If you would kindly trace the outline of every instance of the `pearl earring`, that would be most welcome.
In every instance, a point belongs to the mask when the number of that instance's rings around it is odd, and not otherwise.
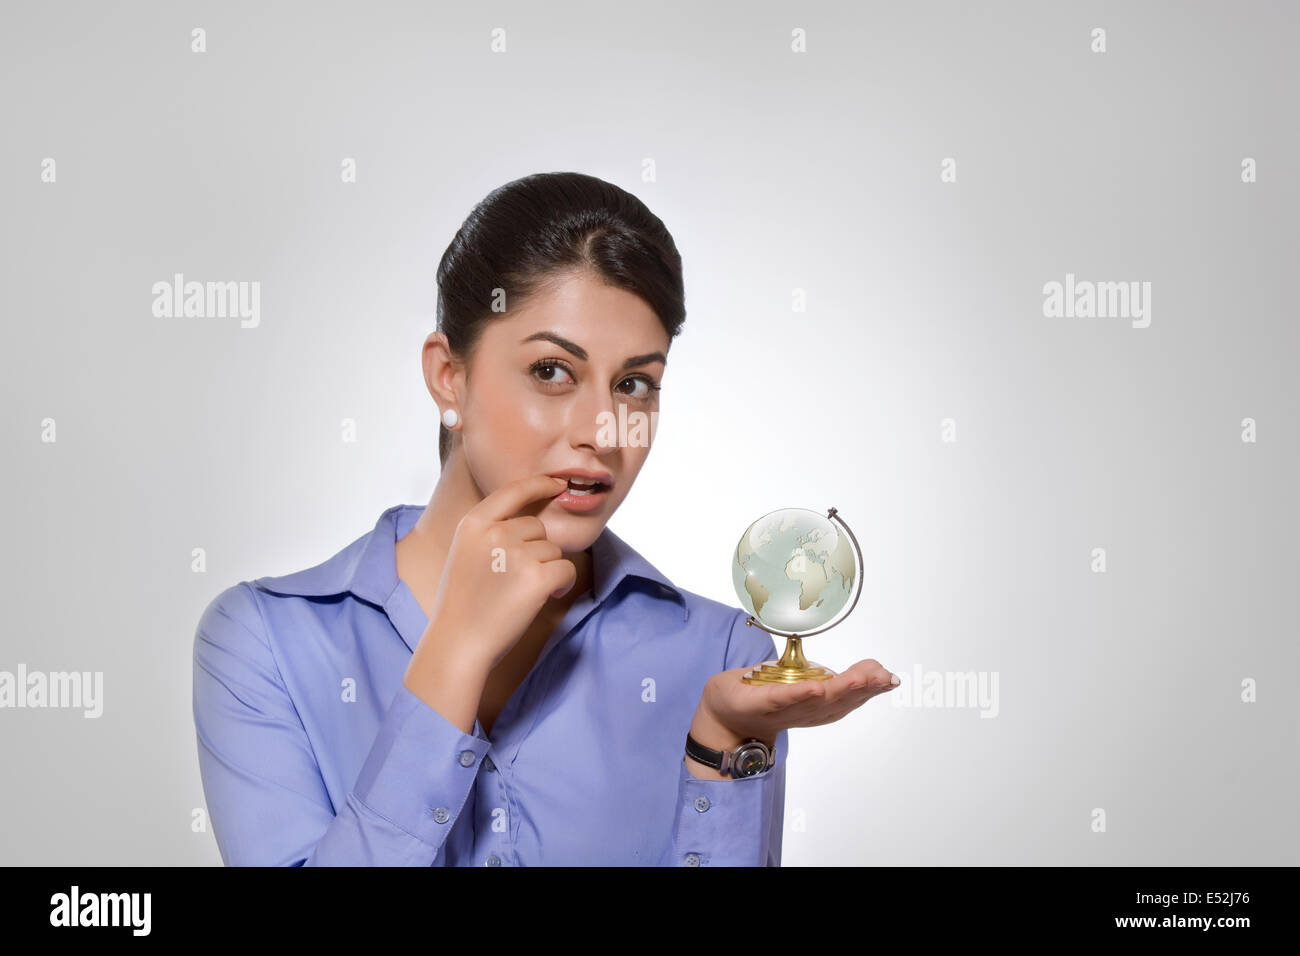
[[[447,408],[442,414],[441,418],[444,425],[449,429],[454,428],[457,424],[459,420],[458,413],[452,408]]]

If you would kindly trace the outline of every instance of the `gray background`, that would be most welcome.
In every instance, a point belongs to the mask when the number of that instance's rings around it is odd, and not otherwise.
[[[999,674],[999,715],[871,702],[838,724],[791,731],[785,864],[1297,864],[1297,506],[1297,5],[1290,3],[493,3],[166,3],[5,5],[0,16],[0,262],[4,283],[3,669],[104,671],[105,713],[0,709],[0,863],[219,864],[212,834],[190,830],[203,799],[190,706],[192,634],[203,606],[232,582],[316,565],[370,528],[388,505],[426,502],[437,476],[435,408],[420,379],[420,342],[433,327],[435,263],[472,205],[496,185],[538,170],[588,171],[636,192],[672,230],[686,263],[688,322],[672,350],[654,454],[611,525],[679,585],[736,606],[727,557],[750,521],[778,507],[838,508],[865,550],[864,592],[851,618],[808,645],[810,656],[837,669],[871,656],[911,681],[914,669]],[[261,327],[243,330],[237,319],[153,318],[151,285],[177,271],[192,279],[262,282]],[[1152,282],[1152,321],[1043,317],[1043,284],[1078,279]],[[189,52],[192,27],[207,28],[208,53]],[[340,183],[342,158],[357,158],[359,182]],[[57,185],[39,181],[44,157],[58,161]],[[1240,441],[1242,418],[1258,421],[1258,443]],[[1106,28],[1108,52],[1090,52],[1092,28]],[[1240,182],[1245,156],[1257,159],[1259,182]],[[939,181],[943,158],[957,160],[958,182]],[[790,52],[793,28],[807,30],[807,53]],[[1108,572],[1090,571],[1094,547],[1107,549]],[[57,420],[57,444],[39,440],[44,418]],[[489,52],[495,27],[506,29],[507,53]],[[340,440],[342,418],[357,420],[358,441]],[[1258,681],[1258,702],[1240,702],[1246,678]],[[207,550],[206,574],[190,570],[196,547]],[[956,421],[958,441],[941,441],[942,419]],[[1107,832],[1092,832],[1093,808],[1106,810]]]

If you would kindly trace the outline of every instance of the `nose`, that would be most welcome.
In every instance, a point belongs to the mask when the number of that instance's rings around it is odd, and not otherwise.
[[[572,447],[587,449],[600,457],[618,450],[620,443],[619,401],[609,390],[588,389],[571,405],[568,426],[569,439]]]

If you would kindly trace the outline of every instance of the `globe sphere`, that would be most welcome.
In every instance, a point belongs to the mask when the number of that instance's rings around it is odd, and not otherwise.
[[[848,533],[820,512],[788,507],[765,515],[752,523],[739,540],[732,562],[733,584],[743,607],[759,622],[773,630],[795,635],[820,628],[834,620],[850,602],[859,577],[859,557]]]

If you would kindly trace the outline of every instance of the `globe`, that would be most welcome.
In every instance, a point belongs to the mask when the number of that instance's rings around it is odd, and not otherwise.
[[[742,605],[758,622],[775,631],[798,634],[821,628],[836,618],[852,598],[859,571],[856,547],[844,529],[822,514],[805,509],[789,508],[768,513],[752,523],[741,537],[732,562],[733,583]]]

